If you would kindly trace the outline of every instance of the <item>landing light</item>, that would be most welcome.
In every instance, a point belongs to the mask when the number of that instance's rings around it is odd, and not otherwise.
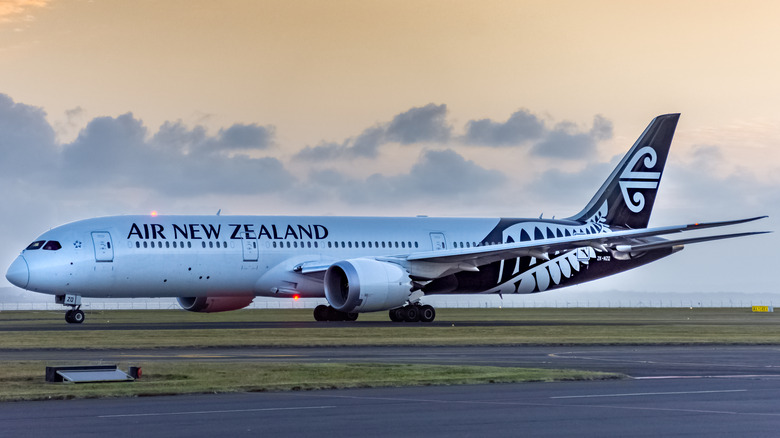
[[[158,216],[158,212],[155,210],[150,213],[152,217],[154,217]]]

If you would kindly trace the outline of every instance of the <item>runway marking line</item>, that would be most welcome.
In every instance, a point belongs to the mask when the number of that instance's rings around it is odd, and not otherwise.
[[[701,394],[724,393],[746,392],[749,390],[743,389],[739,389],[735,390],[716,390],[694,391],[668,392],[656,392],[634,393],[599,394],[563,396],[556,396],[548,397],[551,399],[570,399],[593,398],[620,397],[643,396],[668,395],[678,395]]]
[[[284,407],[276,408],[266,408],[246,409],[224,410],[200,411],[163,412],[149,413],[123,414],[101,415],[96,418],[115,418],[138,417],[166,416],[173,415],[192,415],[213,414],[236,413],[275,411],[306,410],[336,408],[336,406],[325,405],[323,406]]]
[[[762,375],[760,374],[753,375],[714,375],[686,376],[682,375],[678,376],[652,376],[636,377],[632,377],[633,380],[654,380],[677,379],[697,379],[720,378],[726,379],[731,378],[776,378],[779,376],[775,374]]]
[[[204,355],[200,354],[178,355],[145,355],[121,354],[120,356],[124,358],[236,358],[240,357],[263,358],[276,358],[295,357],[299,357],[302,355],[230,355]]]

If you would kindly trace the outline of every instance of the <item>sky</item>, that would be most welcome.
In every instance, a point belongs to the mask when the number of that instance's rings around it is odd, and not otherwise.
[[[518,217],[566,217],[580,210],[655,115],[682,112],[651,222],[651,227],[767,215],[771,218],[732,230],[777,230],[780,213],[780,55],[779,4],[773,1],[394,1],[0,0],[0,242],[0,265],[4,267],[37,235],[62,223],[90,217],[119,214],[257,214]],[[634,271],[577,287],[574,293],[607,289],[631,293],[756,292],[780,294],[772,277],[780,237],[776,234],[689,246],[681,253]]]

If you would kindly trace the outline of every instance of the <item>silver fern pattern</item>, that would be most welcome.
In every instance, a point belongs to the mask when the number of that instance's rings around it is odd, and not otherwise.
[[[526,266],[522,266],[523,262],[529,258],[518,258],[502,261],[499,273],[497,286],[486,293],[520,293],[525,294],[545,291],[552,285],[558,285],[564,279],[570,278],[590,263],[591,258],[596,256],[593,248],[587,247],[546,255],[551,260],[546,260],[542,258],[532,257]],[[605,220],[608,210],[608,205],[606,200],[596,213],[581,224],[576,225],[560,224],[553,224],[545,222],[525,222],[516,224],[507,228],[503,232],[503,242],[521,241],[530,239],[571,236],[572,235],[608,233],[610,229]],[[512,269],[512,275],[508,281],[502,281],[505,269]]]

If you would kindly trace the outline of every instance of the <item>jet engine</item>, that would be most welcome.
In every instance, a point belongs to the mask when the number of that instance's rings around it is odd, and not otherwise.
[[[200,297],[182,297],[176,298],[179,304],[184,310],[195,312],[209,313],[236,310],[246,307],[253,301],[254,295],[240,295],[238,296]]]
[[[325,295],[330,305],[336,310],[347,313],[386,310],[404,305],[410,295],[412,286],[408,273],[398,265],[369,259],[362,258],[336,262],[328,268],[325,274],[324,283]]]

